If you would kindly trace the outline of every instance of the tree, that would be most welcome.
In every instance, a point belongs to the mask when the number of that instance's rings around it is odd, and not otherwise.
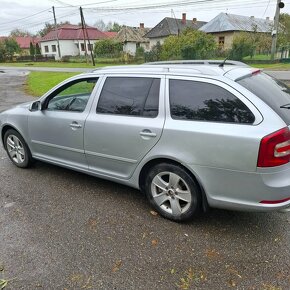
[[[17,29],[13,29],[10,33],[10,37],[17,37],[32,36],[32,35],[29,31],[16,28]]]
[[[278,39],[277,46],[282,48],[287,46],[290,42],[290,15],[286,13],[281,13],[280,16],[280,23],[278,33]]]
[[[35,54],[37,55],[41,55],[41,50],[38,43],[36,43],[35,48]]]
[[[114,22],[111,27],[111,28],[108,29],[108,31],[113,32],[119,32],[121,29],[123,27],[116,22]]]
[[[95,43],[95,54],[98,56],[111,55],[115,55],[121,52],[123,49],[122,43],[116,41],[108,38],[109,39],[104,39],[99,41]]]
[[[0,42],[0,60],[3,61],[6,59],[12,59],[12,58],[16,52],[17,53],[20,52],[20,48],[18,44],[15,39],[11,37],[8,37],[1,41]]]
[[[35,48],[32,42],[30,42],[30,55],[33,56],[35,55]]]
[[[214,52],[216,48],[216,44],[213,36],[200,31],[189,28],[187,28],[178,36],[169,36],[165,41],[162,47],[161,59],[165,60],[180,59],[180,58],[185,59],[198,59],[209,58]]]
[[[106,26],[105,22],[101,19],[99,20],[97,20],[94,25],[94,27],[98,28],[100,31],[105,31],[106,27]]]
[[[240,61],[245,57],[250,55],[251,57],[254,53],[255,48],[255,44],[251,38],[251,33],[247,33],[243,32],[245,33],[240,33],[235,36],[233,40],[233,43],[232,48],[230,52],[230,57],[231,59]]]

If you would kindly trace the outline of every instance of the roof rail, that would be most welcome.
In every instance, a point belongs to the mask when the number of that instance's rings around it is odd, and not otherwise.
[[[144,65],[186,65],[219,65],[223,63],[225,61],[223,60],[173,60],[169,61],[160,61],[154,62],[144,63]],[[244,63],[239,61],[227,60],[226,59],[225,65],[231,65],[244,66],[248,66],[248,65]]]

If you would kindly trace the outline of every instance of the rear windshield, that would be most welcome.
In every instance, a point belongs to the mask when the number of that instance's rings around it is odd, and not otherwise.
[[[284,122],[288,125],[290,124],[290,90],[288,86],[282,82],[264,73],[259,73],[245,78],[237,81],[241,85],[256,95],[266,103],[282,118]],[[282,105],[285,108],[281,108]]]

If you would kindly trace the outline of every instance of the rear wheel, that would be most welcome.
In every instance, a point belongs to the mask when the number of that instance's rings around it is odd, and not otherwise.
[[[11,129],[10,129],[5,133],[4,138],[4,145],[8,155],[11,161],[17,166],[23,168],[29,167],[32,163],[33,161],[30,150],[29,149],[25,141],[21,135],[15,130]]]
[[[181,167],[173,164],[162,163],[155,166],[151,169],[146,179],[145,186],[146,195],[154,208],[164,217],[176,221],[184,221],[190,219],[200,211],[201,205],[201,195],[199,187],[188,172]]]

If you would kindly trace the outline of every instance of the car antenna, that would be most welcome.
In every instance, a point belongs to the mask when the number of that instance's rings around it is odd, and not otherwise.
[[[219,67],[223,68],[225,64],[226,60],[227,62],[228,57],[226,57],[223,62],[218,65]]]

